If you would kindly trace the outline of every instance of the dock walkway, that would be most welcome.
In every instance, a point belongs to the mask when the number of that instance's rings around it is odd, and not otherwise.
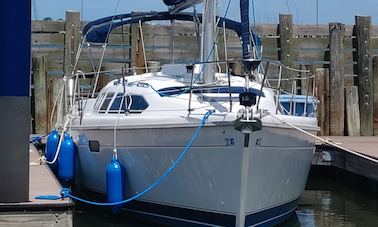
[[[20,203],[0,203],[0,227],[11,226],[29,226],[33,227],[42,226],[46,226],[69,227],[73,225],[73,219],[72,212],[74,204],[73,201],[67,198],[62,200],[39,200],[35,199],[35,196],[42,195],[59,195],[60,189],[60,184],[47,166],[38,164],[39,153],[35,147],[31,144],[30,149],[30,154],[29,159],[31,164],[29,166],[29,201]]]
[[[362,136],[358,137],[346,136],[331,136],[327,137],[321,137],[341,147],[336,147],[320,141],[317,144],[316,150],[313,161],[313,165],[330,165],[368,178],[375,181],[378,181],[378,137],[374,137]]]

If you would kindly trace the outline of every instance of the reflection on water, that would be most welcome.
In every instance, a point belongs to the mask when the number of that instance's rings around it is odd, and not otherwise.
[[[332,168],[320,169],[312,170],[312,171],[304,193],[300,201],[296,214],[283,224],[278,227],[362,227],[374,227],[378,226],[378,205],[377,184],[370,184],[364,179]],[[117,216],[102,210],[97,210],[91,207],[83,206],[79,206],[76,210],[74,218],[74,227],[80,227],[109,226],[116,227],[120,226],[145,227],[158,226],[155,224],[147,223],[124,216]]]
[[[377,184],[369,184],[366,180],[351,174],[333,169],[322,169],[321,176],[313,170],[305,191],[300,201],[296,214],[287,222],[279,226],[282,227],[287,227],[291,226],[300,227],[354,227],[358,226],[365,227],[374,227],[378,226],[378,195],[376,194]]]

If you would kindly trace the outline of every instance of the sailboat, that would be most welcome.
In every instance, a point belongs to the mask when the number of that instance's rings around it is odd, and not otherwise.
[[[248,0],[240,0],[242,21],[238,22],[214,16],[215,0],[204,0],[204,14],[199,17],[203,27],[201,61],[191,64],[167,64],[162,66],[160,71],[120,77],[106,85],[98,94],[91,98],[75,98],[80,86],[68,93],[72,106],[69,116],[69,131],[77,145],[76,183],[86,190],[106,195],[106,166],[114,155],[125,170],[125,181],[124,196],[129,197],[141,193],[166,172],[178,158],[184,149],[189,149],[181,161],[155,188],[122,208],[130,214],[171,226],[271,226],[285,220],[294,213],[299,198],[304,190],[311,165],[314,149],[314,140],[302,131],[315,135],[318,130],[316,118],[290,115],[284,112],[278,98],[279,90],[268,85],[265,65],[276,64],[281,70],[286,67],[277,62],[265,60],[253,52],[256,48],[258,41],[250,32],[248,13]],[[158,12],[140,13],[132,18],[127,14],[109,17],[89,23],[83,31],[83,42],[107,42],[109,32],[119,26],[140,21],[161,20],[193,20],[194,15],[180,11],[192,5],[203,1],[163,0],[169,7],[169,12]],[[239,59],[215,60],[213,50],[215,39],[215,26],[220,24],[235,31],[241,38],[243,57]],[[229,66],[240,62],[245,72],[235,76]],[[203,126],[190,147],[185,147],[202,121]]]

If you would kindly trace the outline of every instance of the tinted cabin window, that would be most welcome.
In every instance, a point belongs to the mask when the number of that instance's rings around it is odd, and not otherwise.
[[[106,97],[102,104],[99,112],[102,113],[106,112],[107,109],[114,95],[114,93],[108,93],[106,96]]]
[[[94,109],[96,111],[97,111],[100,105],[101,104],[106,93],[101,93],[98,97],[95,104]]]
[[[111,105],[110,110],[109,108],[109,113],[124,113],[125,109],[125,106],[129,106],[130,104],[130,97],[128,96],[126,96],[126,102],[124,102],[124,97],[122,93],[118,93],[116,97]],[[131,95],[132,102],[130,108],[129,112],[141,112],[147,108],[149,106],[143,96],[137,95]]]
[[[125,112],[124,111],[124,105],[123,103],[122,108],[121,106],[121,102],[122,104],[123,102],[124,97],[123,94],[119,93],[115,98],[108,112],[111,113]],[[120,110],[120,106],[121,108]]]
[[[132,104],[130,109],[133,110],[140,110],[138,111],[144,110],[148,107],[148,103],[145,100],[143,96],[135,95],[130,96],[132,97]]]

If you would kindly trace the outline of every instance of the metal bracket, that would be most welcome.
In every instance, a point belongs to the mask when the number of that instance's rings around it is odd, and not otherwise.
[[[244,134],[249,134],[255,131],[258,131],[262,129],[262,124],[261,120],[257,118],[253,118],[252,120],[247,120],[240,118],[239,118],[235,121],[234,128],[237,130],[243,133]]]

